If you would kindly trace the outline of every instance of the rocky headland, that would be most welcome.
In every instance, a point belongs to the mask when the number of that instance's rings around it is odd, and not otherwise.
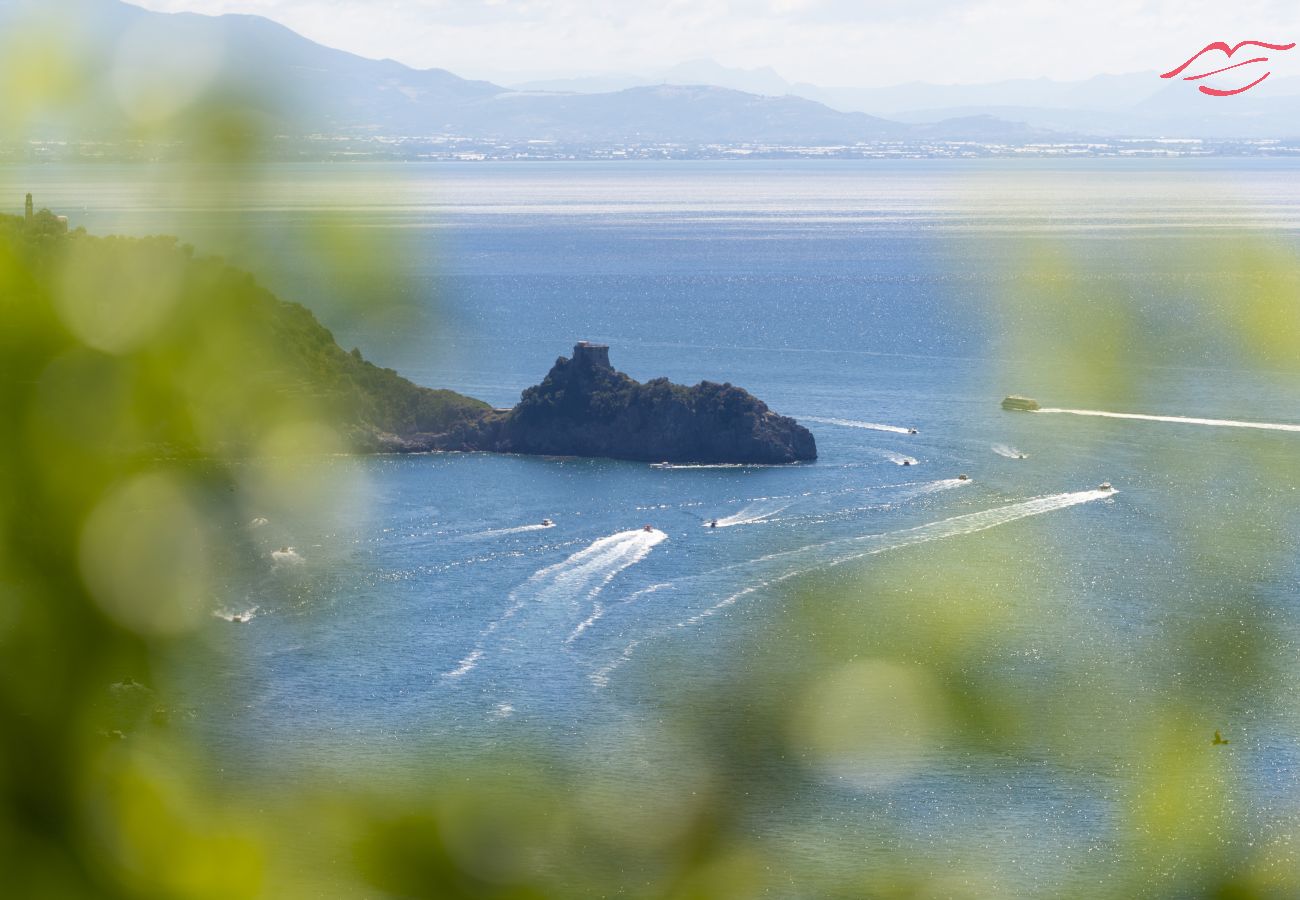
[[[37,211],[29,195],[24,217],[0,216],[0,262],[15,261],[9,280],[20,289],[0,297],[12,328],[0,331],[0,347],[17,383],[43,384],[53,360],[85,370],[76,383],[100,386],[106,397],[80,403],[123,403],[113,391],[129,394],[131,427],[113,432],[112,441],[121,453],[171,457],[243,455],[283,430],[286,422],[314,422],[334,432],[329,445],[358,452],[462,450],[701,463],[786,463],[816,458],[813,435],[738,387],[706,382],[687,388],[659,378],[642,384],[611,367],[607,346],[579,343],[571,359],[560,358],[542,382],[524,392],[518,405],[507,411],[454,392],[423,387],[366,360],[358,350],[346,351],[306,307],[278,299],[248,274],[168,238],[93,237],[45,209]]]
[[[689,388],[661,378],[642,383],[612,368],[606,346],[580,342],[570,358],[560,357],[541,383],[524,391],[520,403],[508,411],[494,410],[439,434],[414,434],[400,439],[393,449],[482,451],[577,456],[683,463],[728,463],[779,464],[816,459],[814,436],[794,420],[771,411],[766,404],[739,387],[706,381]]]

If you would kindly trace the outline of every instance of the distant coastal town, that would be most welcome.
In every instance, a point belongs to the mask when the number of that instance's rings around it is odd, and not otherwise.
[[[1221,140],[1188,138],[1120,138],[1071,141],[993,142],[946,140],[869,141],[847,144],[792,144],[768,142],[714,143],[626,142],[614,143],[577,143],[539,139],[522,141],[451,135],[411,136],[359,136],[318,134],[304,137],[282,137],[267,142],[258,152],[268,161],[420,161],[443,162],[517,161],[819,159],[1141,158],[1300,157],[1300,139]],[[0,163],[100,161],[160,161],[186,157],[186,147],[179,143],[44,140],[0,145]]]

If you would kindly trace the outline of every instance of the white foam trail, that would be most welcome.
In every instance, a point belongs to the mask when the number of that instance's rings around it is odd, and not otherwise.
[[[1094,489],[1046,496],[988,510],[965,514],[899,531],[839,540],[768,555],[745,565],[785,562],[792,564],[785,571],[739,590],[697,614],[677,623],[677,628],[687,628],[698,624],[757,592],[817,569],[829,568],[877,554],[938,540],[980,532],[1023,519],[1114,496],[1117,492]],[[641,640],[635,640],[625,647],[620,656],[593,674],[590,679],[598,686],[604,686],[615,669],[630,659]],[[826,556],[828,549],[834,555]]]
[[[503,720],[510,717],[515,711],[514,706],[507,702],[500,702],[494,708],[490,718],[497,720]]]
[[[885,457],[897,465],[902,466],[914,466],[920,463],[916,458],[890,451],[882,451]]]
[[[294,548],[287,547],[272,551],[270,555],[274,567],[295,566],[304,564],[305,560]]]
[[[480,648],[475,648],[472,652],[462,659],[456,668],[444,673],[444,677],[451,678],[459,678],[470,672],[485,654],[484,650]]]
[[[213,616],[228,622],[242,624],[246,624],[256,617],[260,607],[255,606],[241,612],[232,612],[227,609],[218,610],[213,612]]]
[[[733,515],[716,519],[716,527],[721,528],[755,524],[766,522],[792,504],[788,502],[775,506],[769,503],[752,503]],[[711,522],[705,522],[705,527],[709,526]]]
[[[554,523],[548,524],[535,523],[527,525],[496,529],[489,530],[472,534],[467,536],[469,538],[483,538],[494,537],[525,533],[537,531],[548,530],[555,527]]]
[[[639,639],[630,642],[619,656],[608,664],[592,672],[590,676],[591,683],[598,688],[603,688],[608,685],[610,676],[618,667],[630,660],[641,643]]]
[[[872,555],[945,538],[976,533],[1025,518],[1059,510],[1083,503],[1115,496],[1116,491],[1094,490],[1057,494],[979,512],[965,514],[899,531],[835,541],[762,557],[766,562],[808,554],[810,551],[841,550],[840,554],[817,562],[814,568],[829,568]],[[761,588],[784,581],[808,570],[802,567],[793,569],[762,584],[745,588],[706,611],[686,620],[686,624],[694,624]]]
[[[721,469],[741,469],[782,467],[793,464],[728,463],[708,464],[689,464],[655,463],[650,467],[663,470]]]
[[[524,583],[510,592],[506,611],[483,631],[476,646],[456,667],[443,675],[448,678],[460,678],[472,671],[487,653],[487,641],[530,603],[548,605],[565,599],[576,604],[583,597],[593,603],[606,585],[621,572],[645,558],[654,547],[667,538],[663,531],[638,529],[619,533],[602,538],[560,562],[539,570]]]
[[[577,626],[565,640],[565,644],[571,644],[587,630],[603,617],[607,608],[596,599],[591,615]],[[640,598],[673,586],[674,582],[663,582],[637,591],[621,599],[617,605],[624,606],[634,602]]]
[[[874,430],[900,434],[908,434],[912,433],[910,428],[883,424],[837,418],[804,416],[800,419],[805,421],[851,428]]]
[[[1028,455],[1017,449],[1004,444],[994,444],[991,449],[997,454],[1010,459],[1026,459]]]
[[[1300,425],[1188,417],[1109,412],[1105,411],[1050,408],[1043,408],[1035,412],[1135,420],[1188,424],[1216,427],[1227,427],[1292,432],[1300,432]]]

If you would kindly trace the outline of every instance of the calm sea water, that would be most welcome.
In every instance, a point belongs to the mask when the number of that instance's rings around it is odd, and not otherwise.
[[[1236,540],[1251,521],[1269,523],[1253,544],[1296,548],[1296,495],[1257,468],[1240,476],[1242,458],[1293,458],[1300,433],[1000,411],[1001,396],[1024,391],[1051,406],[1300,424],[1300,361],[1272,359],[1255,369],[1238,343],[1203,340],[1235,303],[1219,259],[1180,250],[1190,240],[1263,244],[1292,259],[1300,226],[1300,163],[1269,161],[912,162],[840,163],[281,166],[237,190],[193,194],[175,169],[39,168],[5,175],[93,232],[168,233],[248,267],[283,297],[310,305],[341,342],[418,381],[509,405],[579,338],[609,342],[614,364],[635,377],[736,382],[813,429],[821,456],[815,465],[662,469],[615,461],[456,455],[326,460],[328,513],[267,509],[246,574],[230,577],[212,601],[215,614],[255,611],[247,626],[211,625],[220,665],[202,677],[232,702],[207,729],[221,752],[256,759],[272,754],[366,765],[431,736],[471,756],[519,734],[580,758],[624,752],[627,734],[653,731],[657,704],[721,671],[745,671],[745,639],[781,620],[784,592],[802,575],[844,572],[868,585],[873,564],[908,559],[922,577],[934,548],[967,541],[970,571],[942,576],[1015,588],[1019,573],[980,571],[980,541],[1014,542],[1036,579],[1049,572],[1061,608],[1019,625],[1033,657],[986,663],[1051,676],[1057,658],[1083,645],[1143,671],[1148,637],[1191,627],[1214,591],[1222,604],[1247,587],[1288,654],[1296,648],[1295,570],[1267,569],[1252,584],[1210,585],[1192,567],[1217,527]],[[994,780],[971,776],[957,751],[890,788],[891,806],[921,843],[940,850],[957,825],[978,831],[991,855],[1034,850],[1024,886],[1049,891],[1055,863],[1105,841],[1109,787],[1124,765],[1061,780],[1046,766],[1023,764]],[[1233,710],[1229,727],[1262,792],[1282,807],[1300,800],[1295,709],[1272,702],[1294,686],[1295,672],[1270,671],[1260,704]],[[301,227],[345,219],[394,260],[393,281],[365,286],[373,306],[352,302],[338,286],[359,263],[305,252]],[[858,802],[871,790],[822,786],[804,813],[809,828],[851,835]],[[1114,381],[1079,381],[1071,353],[1113,360]],[[1075,318],[1033,318],[1033,304],[1079,304]],[[1139,677],[1116,681],[1116,706],[1144,690]],[[1106,317],[1127,310],[1126,330]],[[1057,256],[1026,254],[1039,243]]]

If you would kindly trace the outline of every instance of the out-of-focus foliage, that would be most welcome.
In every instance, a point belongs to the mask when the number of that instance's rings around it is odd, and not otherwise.
[[[414,389],[339,348],[304,308],[275,300],[246,275],[166,239],[127,240],[66,233],[56,218],[39,212],[32,220],[0,219],[0,844],[0,895],[18,898],[192,898],[291,897],[1004,898],[1016,876],[984,848],[1007,829],[992,816],[1015,771],[1034,766],[1104,810],[1103,839],[1049,860],[1036,857],[1035,835],[1011,835],[1025,850],[1010,864],[1043,872],[1041,896],[1253,898],[1300,897],[1297,830],[1254,831],[1242,758],[1208,737],[1242,705],[1287,701],[1266,694],[1264,674],[1293,664],[1269,633],[1268,596],[1293,570],[1283,495],[1300,487],[1293,453],[1268,440],[1242,442],[1237,461],[1251,501],[1206,517],[1192,505],[1164,510],[1184,577],[1160,599],[1183,612],[1167,627],[1087,641],[1052,659],[1038,652],[1042,631],[1089,633],[1070,577],[1020,564],[1028,552],[1051,556],[1051,536],[1023,523],[1012,540],[984,534],[874,560],[867,572],[844,571],[792,592],[785,627],[737,647],[732,677],[673,684],[657,714],[620,734],[620,759],[553,759],[525,746],[505,746],[470,762],[421,746],[389,760],[400,779],[339,781],[284,767],[275,779],[243,778],[191,741],[167,674],[179,660],[205,665],[197,617],[237,535],[220,526],[256,515],[252,502],[319,507],[325,482],[282,461],[349,449],[344,423],[422,431],[479,405]],[[1175,364],[1204,346],[1237,346],[1242,363],[1268,373],[1300,360],[1297,260],[1259,245],[1166,243],[1171,272],[1194,258],[1222,275],[1221,290],[1186,295],[1182,318],[1137,320],[1120,264],[1099,275],[1060,245],[1028,245],[1002,312],[1012,338],[1005,357],[1044,394],[1136,405],[1152,365]],[[0,34],[0,140],[21,142],[32,122],[52,120],[93,133],[106,89],[133,116],[139,140],[182,140],[194,186],[217,193],[226,181],[257,176],[252,162],[271,140],[264,107],[216,84],[210,48],[152,48],[172,69],[118,67],[81,53],[92,4],[27,4],[35,18]],[[915,841],[897,796],[910,788],[925,796],[970,789],[989,799],[989,820],[952,821],[938,855]],[[1218,476],[1203,459],[1170,446],[1166,464],[1190,482]],[[818,798],[835,789],[852,794],[857,827],[848,830]],[[365,245],[331,223],[318,252],[337,259]],[[1128,788],[1117,797],[1097,774],[1120,771]]]

